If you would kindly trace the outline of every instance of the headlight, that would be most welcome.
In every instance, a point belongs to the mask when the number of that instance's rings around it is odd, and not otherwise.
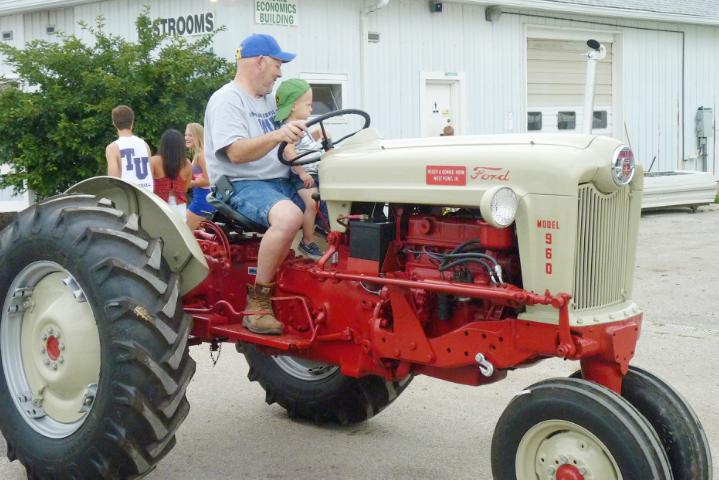
[[[635,160],[632,152],[627,146],[621,146],[615,150],[612,168],[612,177],[616,185],[621,186],[627,185],[633,178],[635,171]]]
[[[518,199],[516,194],[511,188],[504,186],[497,186],[486,191],[482,197],[480,203],[480,209],[483,219],[495,227],[500,228],[508,227],[514,221],[518,205]]]

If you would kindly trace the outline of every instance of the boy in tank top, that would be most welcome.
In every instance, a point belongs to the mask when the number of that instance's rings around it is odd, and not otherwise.
[[[118,133],[118,139],[106,146],[106,157],[108,165],[107,172],[108,176],[114,176],[153,192],[153,179],[149,162],[151,155],[150,149],[146,142],[133,134],[134,112],[129,106],[119,105],[112,110],[112,121]]]

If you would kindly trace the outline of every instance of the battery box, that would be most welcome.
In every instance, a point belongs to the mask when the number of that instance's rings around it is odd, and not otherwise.
[[[350,263],[352,259],[363,260],[365,262],[352,262],[358,265],[363,265],[366,267],[360,269],[364,273],[375,274],[379,273],[390,243],[394,239],[395,231],[395,223],[384,221],[350,221],[349,225],[350,239]]]

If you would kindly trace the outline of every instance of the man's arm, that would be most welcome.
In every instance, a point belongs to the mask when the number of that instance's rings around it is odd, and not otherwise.
[[[107,175],[114,177],[121,178],[121,170],[120,153],[119,146],[113,142],[106,147],[105,155],[107,160]]]
[[[238,164],[247,163],[260,159],[273,149],[274,147],[283,142],[293,144],[301,139],[306,129],[304,121],[292,121],[286,123],[278,129],[258,137],[247,139],[242,138],[235,141],[227,147],[226,153],[231,162]]]

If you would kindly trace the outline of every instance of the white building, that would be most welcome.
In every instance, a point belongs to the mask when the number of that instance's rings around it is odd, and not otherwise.
[[[358,107],[370,112],[374,125],[387,137],[437,136],[448,123],[459,134],[580,130],[582,117],[586,40],[593,38],[603,42],[609,53],[598,69],[593,130],[629,141],[640,163],[654,171],[690,170],[710,172],[719,178],[719,162],[715,150],[715,108],[719,90],[719,3],[714,0],[473,0],[439,2],[424,0],[99,0],[0,0],[0,39],[20,46],[35,38],[49,39],[57,30],[82,35],[77,22],[93,23],[98,14],[105,17],[108,30],[134,40],[134,20],[145,4],[151,6],[151,15],[162,19],[162,29],[172,35],[198,35],[225,24],[227,30],[216,37],[215,52],[231,60],[240,39],[253,32],[272,33],[284,49],[298,53],[297,59],[284,67],[284,77],[300,76],[314,84],[316,100],[328,109]]]

